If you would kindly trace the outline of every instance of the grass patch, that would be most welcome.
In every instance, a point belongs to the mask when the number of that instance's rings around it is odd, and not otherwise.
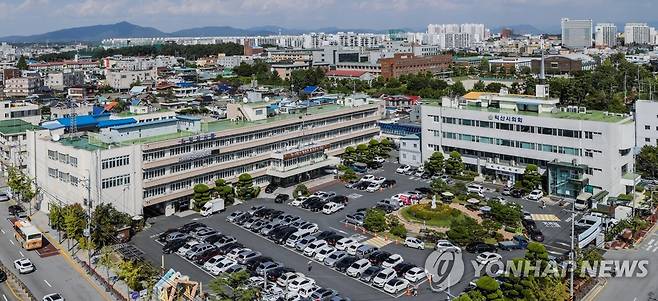
[[[452,223],[464,219],[465,215],[458,210],[450,207],[444,204],[437,204],[436,209],[431,209],[431,204],[418,204],[403,208],[400,212],[401,215],[405,220],[429,226],[449,228]]]

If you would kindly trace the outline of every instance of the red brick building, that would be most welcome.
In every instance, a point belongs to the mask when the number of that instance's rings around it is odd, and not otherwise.
[[[423,73],[425,72],[438,73],[448,69],[452,61],[452,55],[416,56],[410,53],[397,53],[391,58],[384,58],[379,60],[381,67],[381,76],[385,79],[396,78],[402,75]]]

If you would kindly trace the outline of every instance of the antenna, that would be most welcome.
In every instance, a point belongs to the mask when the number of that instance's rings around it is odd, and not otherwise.
[[[544,46],[543,37],[540,41],[541,61],[540,70],[539,81],[541,85],[545,84],[545,63],[544,50]]]
[[[70,114],[69,119],[70,117],[70,127],[69,132],[72,138],[73,136],[74,138],[76,131],[77,133],[77,120],[76,116],[75,103],[73,99],[69,97]]]

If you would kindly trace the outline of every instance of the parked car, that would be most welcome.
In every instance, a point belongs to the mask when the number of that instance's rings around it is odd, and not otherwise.
[[[265,188],[265,193],[274,193],[274,192],[278,187],[279,186],[273,183],[268,184]]]
[[[344,236],[342,235],[336,234],[332,234],[324,239],[329,245],[334,246],[340,240],[344,238]]]
[[[398,254],[393,254],[383,262],[381,263],[382,267],[387,268],[392,268],[396,265],[403,262],[404,261],[402,256]]]
[[[352,181],[348,181],[345,185],[346,188],[351,189],[355,187],[353,186],[357,184],[361,181],[354,180],[350,180]]]
[[[359,278],[364,271],[371,266],[371,264],[369,260],[365,259],[359,259],[353,263],[347,268],[346,273],[347,275],[352,277]]]
[[[423,268],[416,267],[414,267],[410,269],[404,274],[404,278],[409,281],[413,283],[417,282],[427,277],[426,273]]]
[[[466,246],[466,251],[472,253],[495,252],[496,250],[496,246],[489,244],[479,242],[475,242],[470,244]]]
[[[384,189],[386,188],[390,188],[396,185],[397,181],[392,179],[388,179],[384,181],[380,184],[380,187]]]
[[[406,237],[405,240],[404,245],[408,247],[417,249],[422,250],[424,250],[425,247],[424,242],[417,238],[413,237]]]
[[[374,266],[375,265],[380,265],[387,259],[391,256],[391,253],[381,250],[379,250],[372,253],[368,256],[368,258]]]
[[[316,252],[314,259],[320,262],[322,262],[329,256],[334,252],[336,252],[336,249],[333,247],[326,245],[328,246],[325,246]]]
[[[310,236],[305,236],[299,239],[295,244],[295,249],[299,250],[297,251],[302,251],[311,243],[318,240],[318,238],[314,236],[308,235]]]
[[[542,190],[532,190],[527,197],[530,200],[537,201],[541,199],[544,195]]]
[[[467,185],[467,192],[470,193],[480,194],[484,192],[484,188],[480,185],[478,184],[472,183]]]
[[[204,243],[199,243],[191,248],[185,253],[185,257],[190,260],[194,260],[194,257],[199,254],[201,254],[206,251],[209,250],[216,248],[216,246],[210,244]]]
[[[295,272],[295,270],[291,268],[283,266],[267,271],[267,280],[273,283],[277,283],[278,279],[284,275],[285,273],[294,272]]]
[[[346,215],[345,221],[346,223],[355,225],[362,226],[365,218],[365,215],[363,214],[359,214],[349,215],[350,214]]]
[[[324,259],[323,264],[327,266],[332,267],[339,261],[345,257],[350,256],[344,251],[335,251],[328,256]]]
[[[396,173],[403,174],[407,172],[411,169],[411,166],[407,165],[402,165],[396,169]]]
[[[527,247],[528,243],[527,239],[524,237],[519,235],[515,235],[511,240],[506,241],[502,241],[498,243],[498,247],[502,250],[524,249]]]
[[[372,193],[380,190],[381,188],[380,184],[376,183],[370,183],[368,187],[366,189],[367,192],[371,192]]]
[[[510,187],[505,187],[501,190],[501,194],[505,196],[510,196],[511,194],[512,188]]]
[[[249,250],[249,251],[242,253],[240,253],[237,257],[236,261],[241,264],[245,264],[248,261],[254,258],[260,257],[262,255],[260,252],[256,251]]]
[[[45,295],[42,299],[42,301],[65,301],[65,300],[60,294],[56,293],[50,293],[52,294]]]
[[[376,266],[372,266],[372,264],[369,268],[362,272],[361,276],[359,279],[367,283],[371,282],[375,275],[376,276],[381,270],[382,272],[383,268]]]
[[[418,192],[419,192],[424,195],[429,195],[433,193],[433,192],[430,188],[426,187],[418,187],[414,189]]]
[[[359,260],[359,258],[355,256],[347,255],[347,256],[343,258],[335,263],[334,267],[337,271],[342,272],[344,273],[352,264],[358,260]]]
[[[237,218],[245,214],[247,214],[243,212],[238,210],[239,211],[235,211],[229,215],[226,219],[226,221],[233,223]]]
[[[176,251],[176,254],[180,256],[185,256],[188,251],[196,245],[200,243],[200,242],[193,240],[187,242]]]
[[[378,248],[370,245],[368,244],[360,244],[356,249],[355,255],[358,257],[363,258],[368,258],[369,255],[378,250]]]
[[[291,197],[287,194],[278,194],[275,198],[275,203],[282,203],[287,202],[290,198]]]
[[[388,281],[384,286],[384,291],[385,291],[391,294],[396,294],[408,288],[409,284],[409,281],[405,279],[400,278],[396,278]]]
[[[485,265],[493,262],[500,261],[503,257],[499,254],[491,252],[482,252],[484,253],[480,253],[476,258],[476,261],[481,264]]]
[[[327,246],[327,242],[324,240],[318,240],[311,243],[304,249],[303,254],[308,257],[314,257],[315,255],[322,247]]]
[[[338,203],[330,202],[325,204],[324,205],[322,211],[325,214],[329,215],[339,211],[345,208],[345,205],[341,204],[343,203]]]
[[[439,240],[436,242],[435,249],[437,251],[444,252],[448,252],[461,253],[461,251],[462,251],[460,247],[456,246],[449,241],[447,240]]]
[[[346,205],[349,201],[348,197],[347,197],[343,195],[336,195],[327,199],[328,202],[331,202]]]
[[[375,275],[372,280],[372,285],[375,287],[381,288],[385,286],[387,282],[388,282],[396,277],[396,273],[393,269],[389,268],[385,268]]]
[[[175,240],[169,241],[164,245],[162,250],[163,254],[170,254],[175,252],[188,242],[187,241],[186,239],[179,239]]]
[[[365,175],[361,177],[360,181],[365,182],[372,182],[375,178],[375,176],[373,175]]]
[[[316,290],[308,297],[310,300],[319,301],[329,301],[333,298],[332,297],[336,296],[337,292],[334,290],[326,288],[320,288]]]
[[[519,189],[513,189],[510,191],[510,195],[515,198],[521,198],[523,195],[523,191]]]
[[[359,243],[355,239],[348,237],[346,238],[343,238],[337,241],[335,244],[336,249],[342,251],[346,251],[346,249],[352,245],[357,244]]]
[[[298,279],[305,278],[304,274],[297,272],[292,271],[294,272],[289,272],[285,273],[280,277],[278,278],[276,282],[279,286],[283,287],[287,287],[289,283],[296,279]]]

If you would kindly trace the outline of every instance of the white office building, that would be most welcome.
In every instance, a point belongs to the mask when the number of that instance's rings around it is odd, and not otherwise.
[[[441,105],[428,103],[422,105],[422,147],[423,159],[427,160],[435,151],[440,151],[447,155],[454,150],[461,154],[465,163],[484,175],[492,177],[500,183],[511,183],[520,179],[528,164],[536,164],[548,179],[548,192],[552,195],[575,199],[581,192],[597,193],[606,189],[613,196],[632,191],[633,184],[640,180],[633,172],[634,123],[631,116],[597,111],[589,111],[581,107],[558,107],[559,100],[546,97],[510,95],[502,91],[498,93],[471,92],[459,99],[443,98]],[[537,90],[547,90],[539,84]]]
[[[646,145],[658,146],[658,101],[652,100],[638,100],[635,104],[636,134],[636,145],[639,151],[640,148]]]
[[[583,48],[587,48],[591,47],[592,43],[592,19],[584,20],[573,20],[566,18],[561,19],[562,39],[562,46],[573,49]]]
[[[624,41],[625,45],[629,45],[636,44],[644,45],[651,44],[651,31],[649,26],[645,23],[626,23],[624,29]]]
[[[609,48],[615,47],[617,43],[616,39],[617,31],[617,26],[613,23],[598,23],[595,28],[595,46],[598,47],[611,47]]]

